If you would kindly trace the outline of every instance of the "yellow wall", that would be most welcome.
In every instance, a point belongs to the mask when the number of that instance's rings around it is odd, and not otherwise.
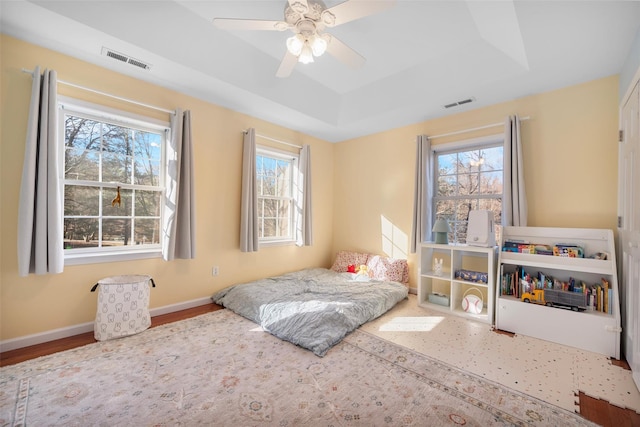
[[[614,76],[579,85],[528,97],[339,143],[335,148],[334,188],[334,232],[333,251],[344,249],[383,253],[386,240],[381,228],[382,217],[394,224],[396,236],[411,236],[415,162],[415,138],[416,134],[437,135],[502,122],[507,115],[518,114],[531,119],[522,122],[521,135],[523,143],[525,180],[529,212],[528,226],[604,228],[616,229],[617,177],[618,77]],[[433,145],[499,133],[503,128],[499,127],[476,132],[433,140]],[[415,287],[415,256],[409,255],[412,287]]]
[[[145,273],[155,277],[158,285],[152,292],[151,307],[160,307],[207,296],[229,284],[310,266],[329,266],[337,250],[351,249],[400,257],[408,251],[413,202],[416,134],[434,135],[500,122],[509,114],[532,117],[522,125],[530,226],[615,228],[617,191],[618,80],[616,76],[388,131],[336,144],[332,144],[150,84],[2,35],[0,58],[2,63],[0,153],[0,341],[92,321],[95,315],[96,296],[88,290],[100,278],[117,274]],[[58,78],[169,109],[179,107],[191,110],[196,159],[197,259],[168,262],[153,260],[67,267],[62,275],[17,277],[16,244],[17,209],[31,79],[21,68],[33,69],[37,65],[58,70]],[[271,247],[250,255],[239,252],[239,229],[241,138],[239,130],[254,126],[260,133],[291,142],[312,144],[313,159],[314,247]],[[60,85],[58,92],[131,110],[131,105],[119,104]],[[457,137],[465,139],[499,132],[500,127]],[[415,284],[414,256],[408,254],[413,288]],[[220,265],[221,275],[211,277],[211,266]],[[433,140],[434,144],[449,142],[456,138]]]
[[[92,321],[95,316],[97,295],[88,291],[100,278],[120,274],[149,274],[154,277],[158,287],[152,290],[151,307],[158,307],[210,296],[213,292],[231,284],[255,278],[312,266],[329,266],[331,261],[333,193],[331,177],[333,173],[333,153],[334,145],[191,97],[133,79],[40,47],[2,35],[1,44],[2,79],[0,169],[1,304],[0,308],[1,340],[13,338]],[[64,273],[56,275],[18,277],[17,272],[16,235],[18,202],[31,83],[31,76],[21,72],[22,68],[32,69],[37,65],[56,70],[60,79],[169,109],[178,107],[192,110],[192,126],[195,154],[197,259],[165,262],[160,259],[66,267]],[[257,253],[241,253],[239,249],[240,185],[242,145],[241,130],[254,126],[259,133],[297,144],[311,144],[312,155],[314,219],[314,245],[310,247],[283,246],[264,248]],[[118,102],[60,85],[59,93],[138,112],[150,113]],[[212,277],[211,270],[214,265],[220,266],[220,276]],[[155,116],[166,120],[168,116],[151,112]]]

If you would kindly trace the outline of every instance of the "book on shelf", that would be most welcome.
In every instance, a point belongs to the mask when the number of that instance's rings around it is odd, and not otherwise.
[[[583,294],[586,308],[589,311],[595,311],[609,314],[613,314],[613,290],[608,279],[602,277],[600,283],[590,284],[583,281],[576,281],[573,277],[568,280],[560,280],[540,271],[535,276],[530,274],[521,266],[517,266],[511,271],[505,271],[504,265],[500,265],[500,296],[511,296],[520,300],[524,293],[531,293],[535,290],[549,290],[551,289],[566,292]]]

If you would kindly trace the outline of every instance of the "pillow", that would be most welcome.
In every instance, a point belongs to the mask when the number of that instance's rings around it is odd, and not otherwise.
[[[336,258],[331,270],[338,272],[347,272],[347,267],[350,265],[366,265],[369,255],[365,253],[352,252],[348,251],[339,251]]]
[[[403,259],[395,259],[377,255],[373,255],[368,258],[367,264],[372,278],[379,280],[392,281],[400,282],[405,284],[409,282],[408,265],[407,260]]]

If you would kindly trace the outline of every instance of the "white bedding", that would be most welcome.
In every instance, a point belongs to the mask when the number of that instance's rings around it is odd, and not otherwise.
[[[354,275],[349,273],[339,273],[326,269],[317,268],[303,270],[274,277],[232,286],[222,290],[213,295],[213,301],[261,325],[264,330],[278,337],[310,350],[321,357],[345,336],[359,326],[380,316],[408,295],[407,287],[400,283],[374,280],[363,282],[354,280]]]

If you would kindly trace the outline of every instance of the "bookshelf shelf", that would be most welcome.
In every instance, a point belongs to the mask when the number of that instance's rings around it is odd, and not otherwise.
[[[576,258],[500,251],[498,259],[496,290],[496,314],[495,325],[497,329],[508,331],[600,353],[618,359],[620,355],[620,314],[614,240],[612,231],[603,229],[548,228],[539,227],[503,227],[501,249],[506,241],[515,241],[541,245],[574,244],[583,248],[585,258]],[[578,283],[583,283],[596,287],[604,279],[610,285],[610,308],[607,312],[588,309],[584,311],[573,311],[569,309],[522,302],[520,298],[509,295],[503,295],[503,275],[511,275],[517,267],[522,267],[528,274],[535,276],[539,272],[562,281],[573,279]],[[607,253],[607,259],[593,259],[588,257],[597,253]]]
[[[464,245],[449,245],[426,242],[421,244],[420,249],[419,261],[418,306],[446,312],[483,322],[493,324],[494,304],[495,293],[494,289],[495,281],[495,268],[497,256],[497,247],[479,247]],[[462,310],[462,301],[468,291],[477,296],[482,295],[483,307],[481,312],[476,314]],[[463,269],[487,274],[487,283],[482,283],[456,278],[455,272]],[[433,268],[434,259],[443,259],[442,273],[437,275]],[[448,300],[440,300],[441,304],[430,302],[429,298],[430,294],[444,295]]]

